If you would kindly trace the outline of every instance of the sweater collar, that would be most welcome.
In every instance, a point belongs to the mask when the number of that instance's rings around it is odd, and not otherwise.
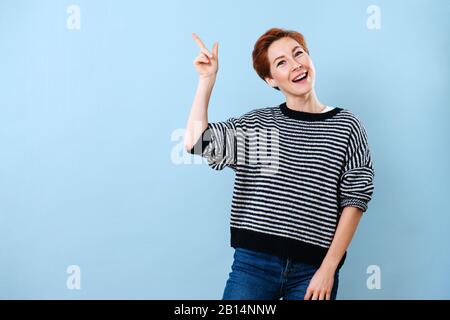
[[[283,114],[288,117],[295,119],[309,121],[315,121],[324,120],[332,117],[338,113],[343,109],[339,107],[332,108],[334,109],[321,113],[313,113],[293,110],[288,107],[285,101],[278,106]]]

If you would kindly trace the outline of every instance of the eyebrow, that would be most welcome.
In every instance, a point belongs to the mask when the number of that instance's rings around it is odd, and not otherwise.
[[[283,57],[285,56],[283,55],[281,56],[280,56],[274,59],[273,63],[277,62],[275,61]],[[293,48],[292,51],[293,53],[297,48],[301,48],[301,46],[297,46]]]

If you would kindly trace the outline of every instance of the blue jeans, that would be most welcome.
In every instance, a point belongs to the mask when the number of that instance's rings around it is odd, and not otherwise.
[[[224,290],[222,300],[278,300],[281,298],[284,300],[303,300],[310,282],[318,267],[299,262],[293,261],[289,258],[284,258],[257,251],[241,248],[236,248],[232,268]],[[333,287],[330,299],[335,301],[338,287],[339,270],[336,270]]]

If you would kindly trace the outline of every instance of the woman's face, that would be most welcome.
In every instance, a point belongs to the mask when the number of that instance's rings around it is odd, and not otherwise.
[[[298,42],[289,37],[284,37],[273,42],[269,47],[268,52],[268,56],[272,78],[267,77],[266,80],[272,87],[277,87],[285,93],[297,96],[310,92],[314,88],[315,70],[312,60]],[[296,78],[300,75],[300,78],[306,73],[306,78],[297,82],[292,81]]]

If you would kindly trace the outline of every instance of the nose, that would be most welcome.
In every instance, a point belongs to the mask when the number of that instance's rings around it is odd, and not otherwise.
[[[303,66],[301,64],[297,63],[293,63],[293,71],[297,70],[295,69],[299,69]]]

